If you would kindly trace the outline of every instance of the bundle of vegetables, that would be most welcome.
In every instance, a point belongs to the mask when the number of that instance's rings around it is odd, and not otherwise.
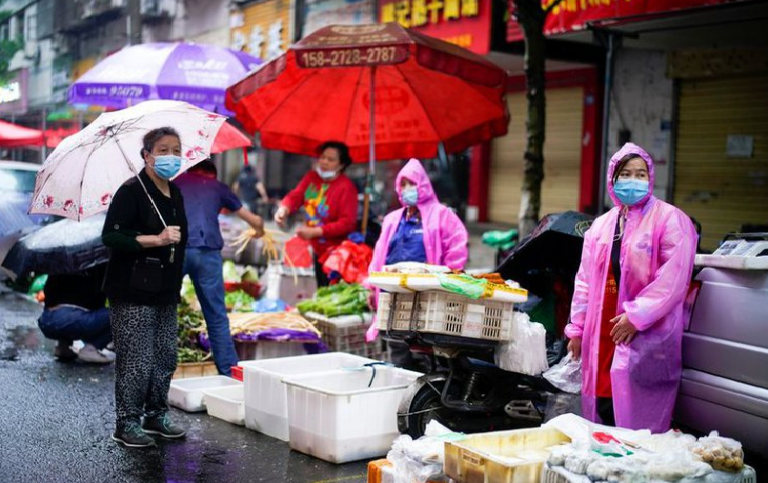
[[[210,357],[210,354],[200,348],[198,341],[198,337],[199,333],[205,330],[205,326],[203,317],[198,311],[194,310],[186,300],[182,299],[177,309],[177,313],[179,328],[177,343],[177,359],[178,363],[202,362]]]
[[[225,305],[230,312],[248,312],[252,311],[252,305],[255,300],[254,298],[243,290],[238,290],[231,292],[227,292],[225,295]]]
[[[302,314],[309,312],[319,313],[328,317],[333,317],[345,315],[359,315],[368,311],[368,301],[369,291],[359,284],[349,284],[341,283],[336,285],[319,289],[317,293],[313,299],[303,301],[297,304],[297,307]]]
[[[269,230],[265,230],[261,233],[253,228],[249,228],[243,231],[242,231],[240,235],[230,243],[230,246],[237,248],[236,253],[238,255],[244,251],[252,239],[261,237],[263,244],[262,252],[266,257],[268,261],[277,260],[279,259],[278,241],[275,239],[276,232]]]
[[[320,335],[316,327],[300,315],[293,313],[282,312],[280,313],[249,313],[229,314],[230,329],[233,336],[237,336],[243,334],[252,334],[275,329],[282,329],[314,333]]]

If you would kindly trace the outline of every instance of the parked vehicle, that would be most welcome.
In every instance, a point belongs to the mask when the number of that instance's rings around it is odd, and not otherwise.
[[[28,215],[29,206],[34,189],[37,172],[41,169],[41,165],[30,163],[14,161],[0,160],[0,262],[4,259],[10,249],[17,240],[40,225],[47,222],[52,217],[41,215]],[[4,277],[4,273],[0,271],[0,277]]]
[[[674,422],[701,433],[717,430],[721,434],[741,441],[746,449],[762,455],[768,455],[768,338],[768,233],[730,235],[712,255],[696,255],[696,265],[699,272],[695,279],[695,301],[689,297],[693,312],[683,335],[683,376],[674,415]]]

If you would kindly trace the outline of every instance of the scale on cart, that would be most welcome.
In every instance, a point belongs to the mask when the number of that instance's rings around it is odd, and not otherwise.
[[[768,269],[768,233],[752,233],[748,234],[739,233],[727,235],[720,247],[712,255],[697,255],[695,262],[697,266],[702,266],[737,269]]]
[[[693,303],[691,317],[685,328],[682,345],[683,373],[675,414],[676,422],[705,433],[715,428],[722,435],[741,441],[746,448],[758,454],[768,454],[768,373],[765,369],[768,365],[768,233],[730,234],[712,255],[696,255],[695,264],[700,271],[696,276],[698,295]]]

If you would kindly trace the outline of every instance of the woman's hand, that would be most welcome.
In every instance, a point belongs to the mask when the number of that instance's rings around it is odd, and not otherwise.
[[[610,322],[615,324],[610,333],[615,344],[625,343],[627,344],[631,342],[637,330],[631,323],[627,315],[623,314],[612,319]]]
[[[372,312],[376,312],[377,310],[377,300],[375,290],[372,290],[369,294],[367,301],[368,307],[371,311]]]
[[[305,240],[309,240],[321,237],[323,233],[322,228],[318,227],[309,227],[303,226],[298,229],[296,235]]]
[[[284,227],[286,221],[289,214],[289,209],[285,206],[281,205],[276,212],[274,216],[274,220],[279,226]]]
[[[580,358],[582,341],[581,337],[575,337],[569,341],[568,346],[568,350],[572,355],[572,360],[579,360]]]
[[[159,246],[165,246],[181,242],[181,232],[179,226],[168,226],[157,236],[158,240]]]

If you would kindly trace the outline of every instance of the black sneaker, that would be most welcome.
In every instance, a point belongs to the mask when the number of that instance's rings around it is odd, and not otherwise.
[[[182,438],[186,435],[186,431],[179,426],[172,423],[171,418],[166,414],[153,418],[145,419],[142,426],[143,430],[148,434],[156,435],[168,439],[175,439]]]
[[[123,425],[119,425],[111,437],[116,442],[121,443],[127,447],[138,448],[149,447],[156,446],[156,442],[145,432],[137,422],[131,421]]]

